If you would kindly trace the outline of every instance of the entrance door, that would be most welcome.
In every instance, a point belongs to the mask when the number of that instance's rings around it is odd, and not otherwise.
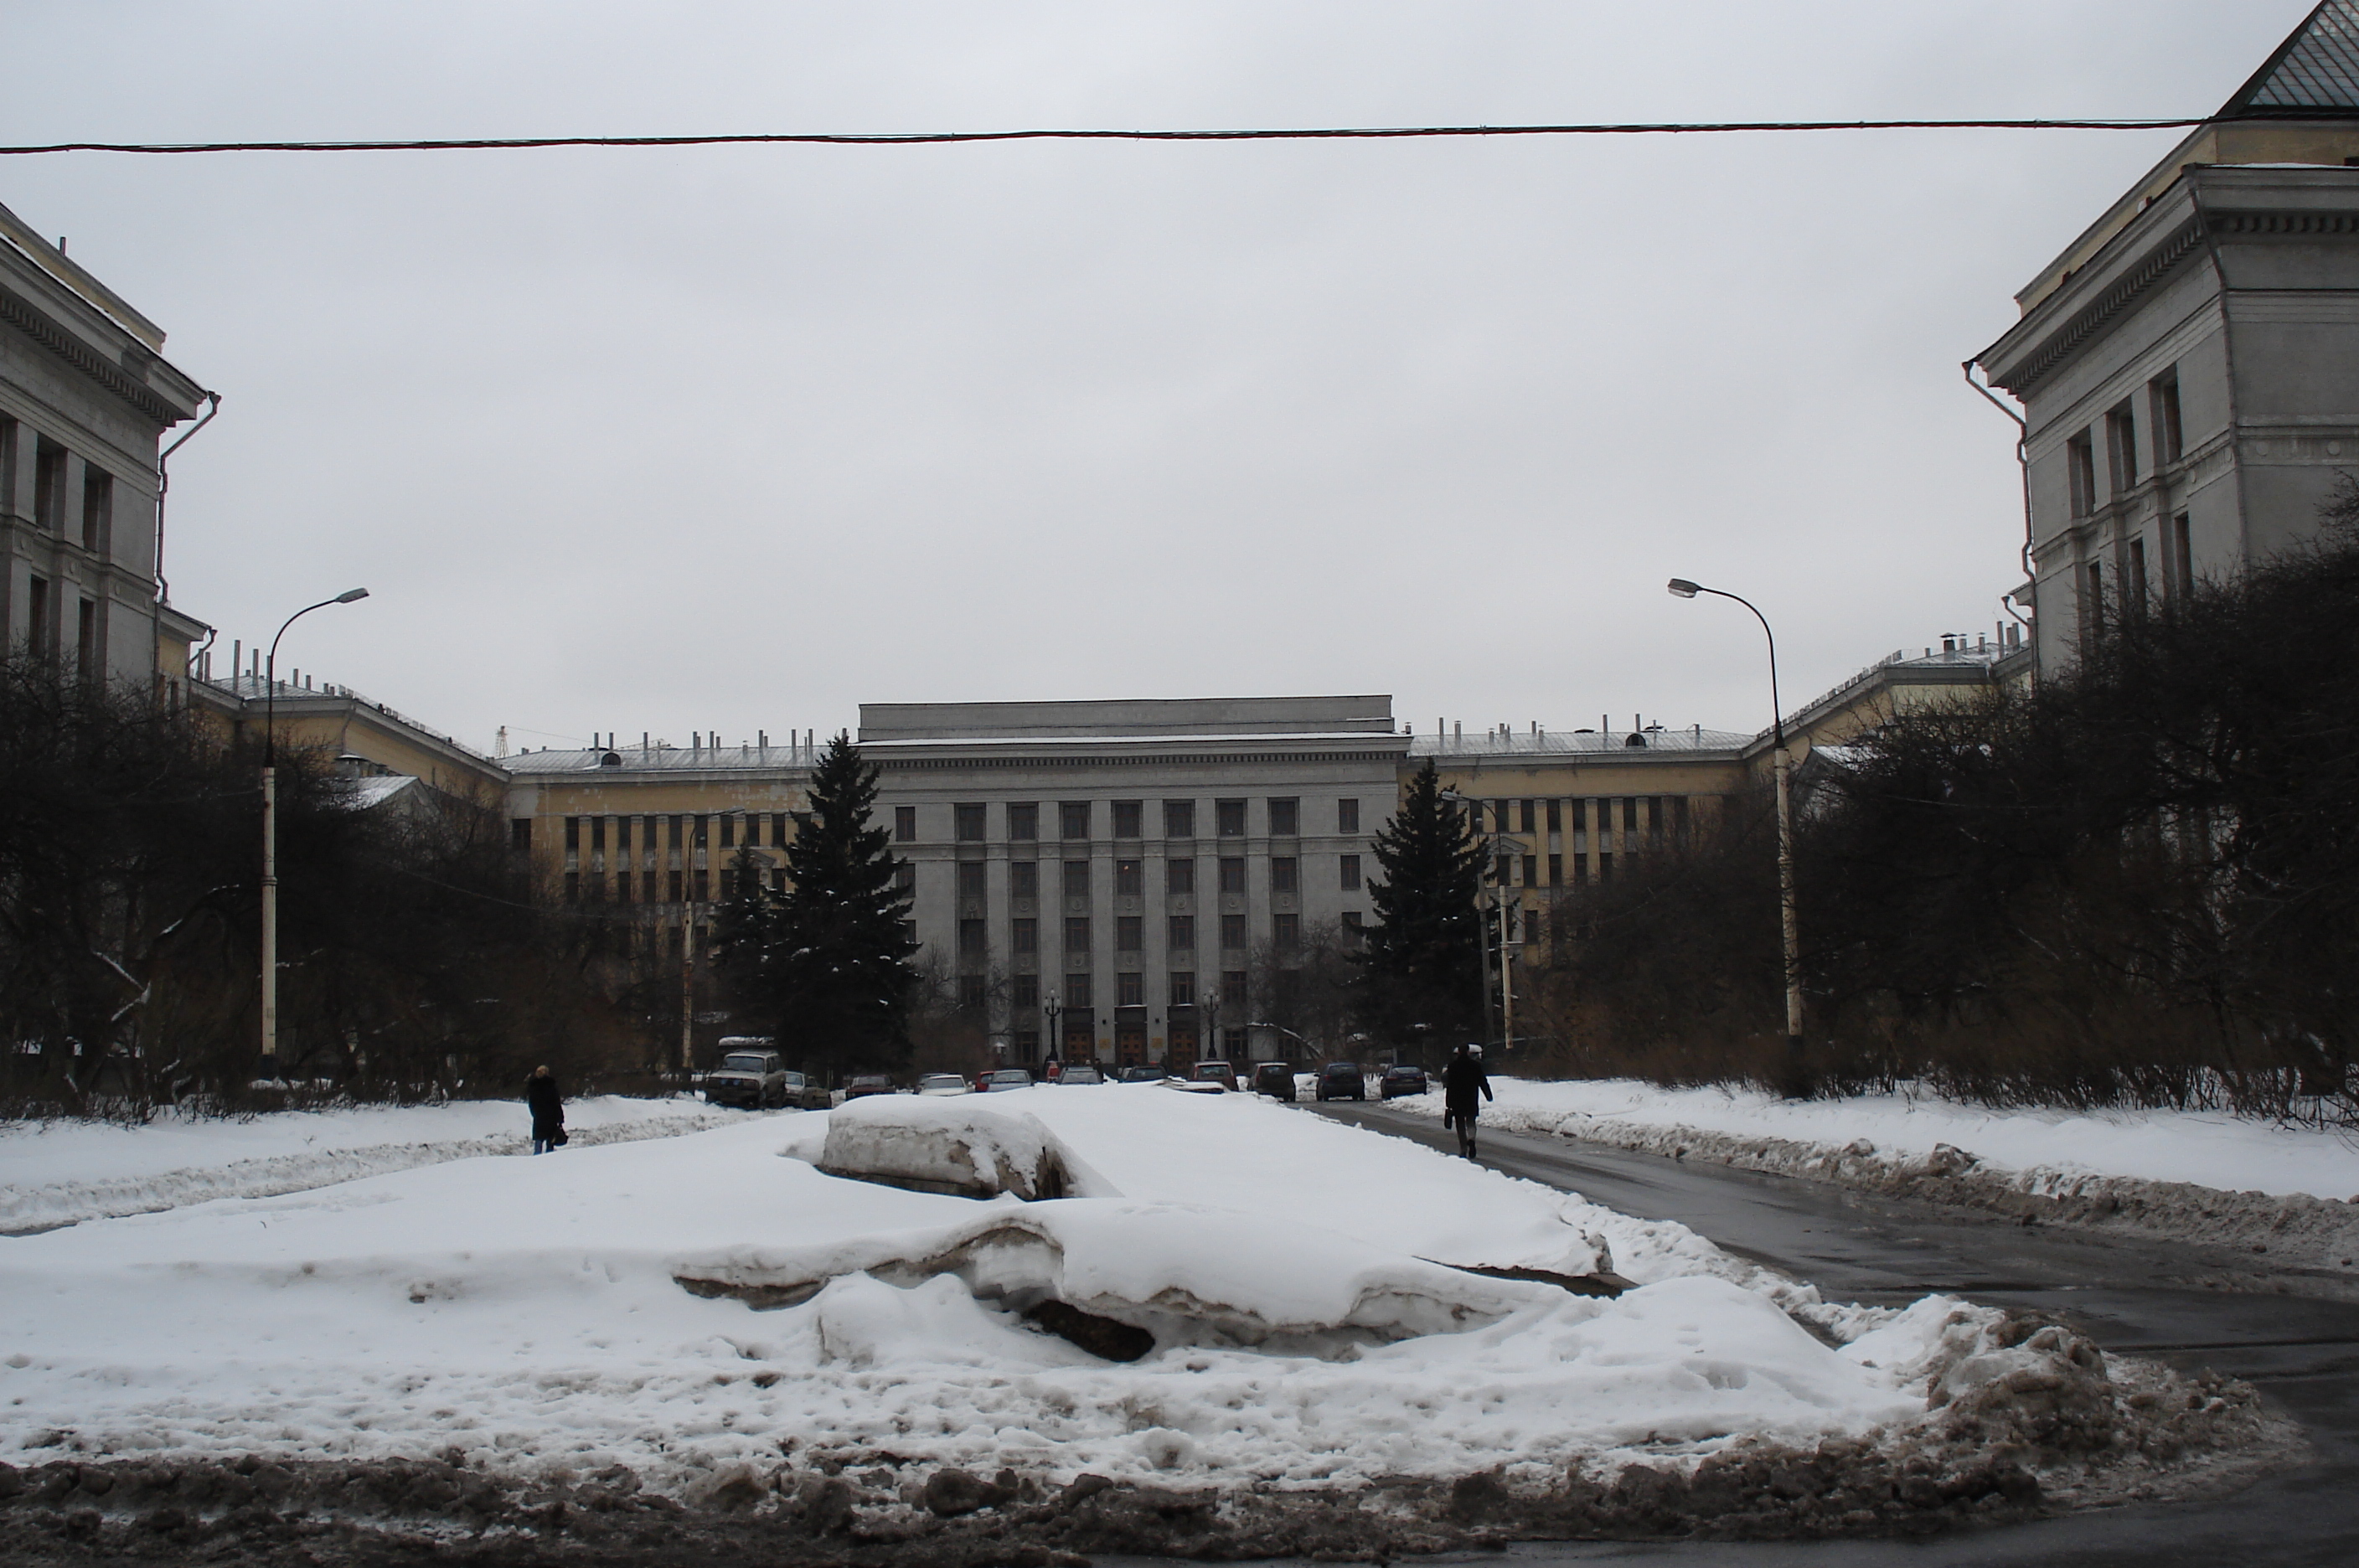
[[[1145,1064],[1147,1058],[1147,1031],[1145,1024],[1125,1024],[1117,1025],[1115,1042],[1117,1062],[1122,1068],[1129,1068]]]
[[[1196,1026],[1191,1023],[1174,1022],[1170,1029],[1166,1062],[1167,1071],[1171,1076],[1190,1077],[1198,1060],[1198,1038]]]

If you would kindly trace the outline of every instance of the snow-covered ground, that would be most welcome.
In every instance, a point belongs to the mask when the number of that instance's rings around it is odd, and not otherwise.
[[[0,1240],[0,1454],[262,1452],[308,1457],[438,1454],[455,1444],[481,1463],[525,1471],[625,1464],[676,1486],[734,1464],[882,1455],[1066,1477],[1081,1471],[1299,1485],[1714,1449],[1745,1433],[1800,1442],[1887,1429],[1923,1415],[1928,1372],[1993,1316],[1936,1297],[1902,1314],[1817,1305],[1815,1293],[1728,1258],[1680,1225],[1636,1221],[1548,1189],[1249,1095],[1199,1096],[1143,1085],[1035,1089],[992,1098],[991,1108],[1028,1112],[1089,1171],[1093,1195],[1038,1205],[912,1192],[821,1173],[825,1114],[753,1118],[678,1137],[570,1148],[548,1158],[460,1158],[277,1196],[222,1198]],[[967,1272],[897,1273],[879,1262],[953,1254],[995,1224],[1090,1301],[1147,1297],[1153,1309],[1205,1323],[1329,1321],[1326,1334],[1171,1335],[1133,1364],[1103,1362],[1026,1323]],[[196,1168],[172,1139],[208,1139],[214,1169],[288,1155],[292,1117],[162,1130],[154,1157],[99,1128],[79,1160],[61,1128],[0,1141],[0,1174],[21,1188],[90,1184],[135,1161],[157,1176]],[[786,1278],[817,1265],[825,1279],[807,1300],[769,1312],[683,1290],[680,1276]],[[1441,1266],[1616,1270],[1640,1286],[1611,1301]],[[379,1112],[378,1147],[450,1144],[454,1107]],[[1791,1314],[1849,1344],[1831,1349]]]
[[[2146,1111],[1993,1110],[1925,1095],[1886,1094],[1790,1102],[1751,1089],[1666,1089],[1634,1081],[1527,1081],[1494,1076],[1495,1101],[1483,1107],[1485,1127],[1589,1137],[1623,1129],[1693,1129],[1736,1138],[1774,1138],[1840,1152],[1864,1139],[1886,1160],[1923,1160],[1943,1144],[1973,1155],[1984,1168],[2017,1173],[2034,1188],[2061,1185],[2047,1177],[2104,1176],[2341,1201],[2359,1195],[2359,1138],[2348,1130],[2286,1126],[2217,1114]],[[1442,1099],[1438,1094],[1396,1100],[1393,1105],[1439,1117]]]
[[[226,1119],[165,1111],[143,1127],[68,1119],[0,1124],[0,1236],[99,1218],[168,1209],[215,1198],[276,1195],[451,1160],[521,1152],[527,1148],[528,1119],[519,1099],[457,1102],[416,1106],[360,1106]],[[736,1119],[743,1114],[715,1109],[688,1096],[656,1100],[592,1095],[567,1102],[568,1136],[580,1144],[677,1135]]]

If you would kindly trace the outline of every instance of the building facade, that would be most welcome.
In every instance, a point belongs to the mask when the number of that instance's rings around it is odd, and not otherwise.
[[[2008,596],[2033,615],[2039,667],[2060,669],[2112,617],[2146,615],[2203,578],[2230,575],[2314,533],[2320,506],[2359,462],[2359,0],[2326,0],[2213,119],[2190,136],[2017,295],[2022,319],[1973,362],[2022,404],[2027,494],[2027,582]]]
[[[31,651],[90,680],[147,693],[159,685],[168,702],[180,696],[190,643],[206,628],[161,602],[158,577],[158,452],[162,433],[204,408],[210,395],[161,357],[164,332],[9,212],[0,206],[0,636],[10,651]]]

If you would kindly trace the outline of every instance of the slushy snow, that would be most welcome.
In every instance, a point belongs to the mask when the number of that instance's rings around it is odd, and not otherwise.
[[[1635,1220],[1557,1192],[1251,1095],[1200,1096],[1135,1085],[1047,1087],[989,1097],[992,1111],[1029,1116],[1117,1195],[1035,1203],[915,1192],[821,1173],[829,1114],[748,1117],[685,1136],[568,1149],[545,1158],[468,1157],[271,1197],[229,1197],[1,1240],[0,1454],[19,1464],[62,1453],[372,1457],[463,1450],[476,1462],[532,1474],[622,1462],[674,1488],[727,1464],[891,1455],[962,1466],[1305,1485],[1712,1450],[1747,1433],[1799,1443],[1886,1429],[1923,1415],[1929,1368],[1993,1314],[1936,1298],[1905,1312],[1820,1307],[1813,1291],[1728,1257],[1680,1225]],[[1103,1362],[1025,1322],[992,1279],[1109,1307],[1169,1308],[1156,1350],[1130,1365]],[[80,1164],[41,1136],[0,1141],[0,1177],[21,1188],[98,1182],[121,1144],[97,1138]],[[818,1288],[799,1303],[768,1311],[683,1290],[679,1277],[722,1269],[810,1275]],[[1638,1285],[1614,1301],[1463,1272],[1469,1267],[1617,1271]],[[281,1158],[287,1133],[270,1116],[205,1129],[216,1149]],[[905,1267],[995,1233],[1007,1248],[959,1271]],[[375,1114],[417,1119],[419,1146],[439,1140],[441,1110]],[[35,1173],[13,1151],[46,1149]]]

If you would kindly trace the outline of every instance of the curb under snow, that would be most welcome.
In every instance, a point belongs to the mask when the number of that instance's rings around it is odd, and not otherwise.
[[[2012,1170],[1985,1167],[1975,1155],[1943,1143],[1925,1157],[1879,1150],[1864,1138],[1843,1146],[1760,1135],[1736,1135],[1675,1124],[1636,1123],[1584,1113],[1486,1106],[1483,1121],[1500,1131],[1544,1133],[1680,1160],[1695,1159],[1892,1195],[1989,1211],[2020,1221],[2206,1244],[2252,1254],[2255,1275],[2316,1274],[2359,1293],[2359,1199],[2345,1202],[2308,1195],[2226,1191],[2190,1183],[2044,1168]]]

